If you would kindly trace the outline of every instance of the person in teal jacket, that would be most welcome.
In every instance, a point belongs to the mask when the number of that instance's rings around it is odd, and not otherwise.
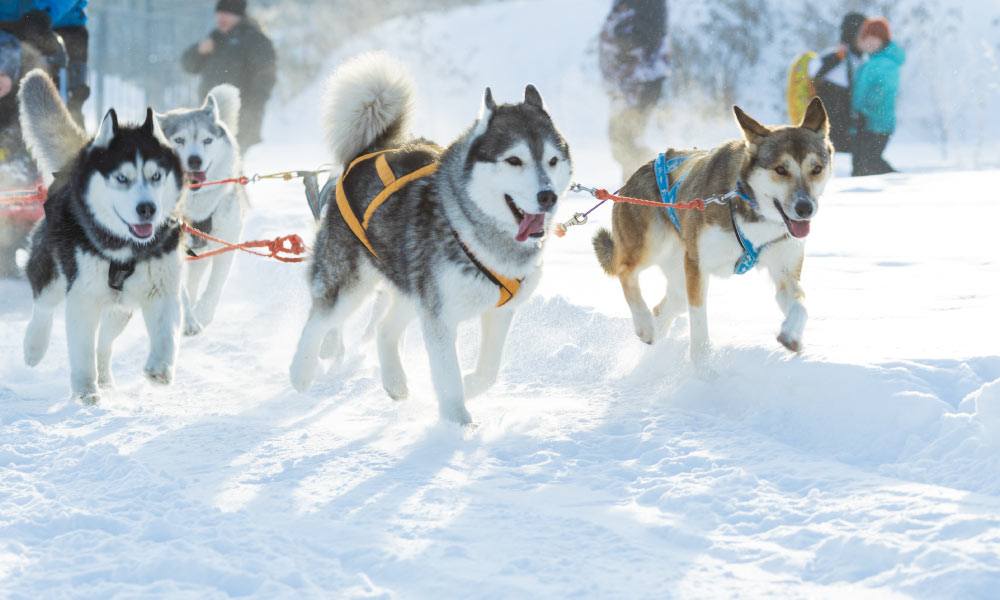
[[[900,71],[905,59],[905,51],[891,39],[889,24],[885,18],[877,17],[866,20],[858,35],[858,46],[870,55],[867,61],[861,66],[856,74],[852,96],[852,108],[859,117],[859,126],[855,139],[855,151],[852,156],[854,176],[883,174],[895,171],[882,155],[896,127],[896,103],[900,80]]]

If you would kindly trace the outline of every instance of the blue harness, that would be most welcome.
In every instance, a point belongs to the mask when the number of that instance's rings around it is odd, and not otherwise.
[[[666,204],[674,204],[680,186],[687,174],[676,179],[672,187],[670,186],[669,175],[687,160],[685,156],[679,156],[667,160],[665,153],[660,153],[654,162],[654,171],[662,202]],[[746,273],[755,267],[759,260],[760,253],[768,244],[755,248],[742,232],[735,219],[735,211],[730,201],[730,210],[735,236],[744,252],[734,265],[734,272],[741,275]],[[730,195],[737,196],[747,202],[752,210],[758,210],[758,204],[741,180],[737,182],[735,190]],[[679,234],[681,231],[681,223],[676,211],[672,206],[668,206],[667,211],[670,219]]]

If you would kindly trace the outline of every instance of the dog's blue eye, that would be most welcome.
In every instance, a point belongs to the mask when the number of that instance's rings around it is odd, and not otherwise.
[[[115,178],[116,181],[121,184],[127,184],[129,181],[128,177],[123,174],[118,174]]]
[[[504,160],[509,164],[516,167],[521,166],[523,164],[520,158],[512,156]]]
[[[173,142],[179,145],[184,145],[185,141],[185,137],[174,137]]]
[[[206,138],[203,140],[203,144],[205,145],[209,145],[213,142],[213,138]]]
[[[158,182],[160,181],[162,177],[160,172],[158,171],[151,176],[151,181],[154,182]]]

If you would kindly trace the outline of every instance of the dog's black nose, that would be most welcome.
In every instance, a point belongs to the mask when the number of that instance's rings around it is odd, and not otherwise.
[[[193,155],[188,158],[188,166],[190,170],[194,170],[196,171],[201,169],[202,165],[202,160],[199,156]]]
[[[156,206],[151,202],[140,202],[136,207],[136,214],[144,221],[150,221],[156,212]]]
[[[542,209],[547,211],[554,207],[559,197],[551,190],[545,190],[537,193],[537,200],[539,205]]]
[[[794,210],[797,216],[801,218],[808,218],[812,216],[814,212],[814,207],[811,202],[803,201],[798,201],[794,206]]]

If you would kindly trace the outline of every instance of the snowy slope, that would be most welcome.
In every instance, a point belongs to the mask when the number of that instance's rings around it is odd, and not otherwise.
[[[286,371],[308,306],[303,267],[238,257],[217,321],[201,337],[184,339],[175,385],[154,389],[139,375],[147,344],[141,325],[133,324],[119,341],[114,366],[120,389],[98,408],[69,403],[65,337],[58,321],[49,355],[36,370],[22,366],[19,343],[31,309],[25,282],[0,282],[0,597],[381,597],[817,597],[995,597],[1000,580],[1000,324],[1000,254],[992,241],[1000,207],[989,191],[1000,186],[1000,171],[916,173],[832,182],[807,247],[805,283],[811,317],[803,356],[788,356],[773,339],[780,320],[767,282],[756,274],[714,283],[709,299],[717,379],[698,379],[687,363],[685,326],[652,348],[635,340],[617,284],[602,275],[588,247],[595,224],[550,242],[544,285],[516,320],[498,385],[469,406],[478,426],[467,431],[438,422],[419,331],[411,327],[403,349],[413,398],[394,404],[381,390],[373,348],[361,342],[307,394],[294,393]],[[604,2],[553,0],[542,3],[513,3],[388,24],[345,47],[334,60],[373,46],[395,50],[414,70],[421,92],[418,109],[421,132],[448,140],[473,119],[483,84],[493,85],[500,99],[516,99],[525,81],[537,83],[573,148],[579,180],[612,187],[617,176],[603,145],[604,106],[586,50]],[[321,164],[316,89],[272,120],[268,133],[280,143],[253,150],[248,172]],[[256,238],[312,228],[298,185],[268,182],[254,185],[247,235]],[[460,335],[460,356],[466,370],[474,364],[477,328],[470,325]],[[486,23],[496,35],[489,52],[466,33]],[[546,55],[537,44],[557,19],[564,33]],[[590,204],[576,195],[561,208],[562,218]],[[645,283],[651,300],[663,287],[652,274]],[[368,315],[363,309],[351,327],[357,341]],[[541,11],[537,20],[523,19],[527,4]],[[708,133],[683,132],[680,146]],[[439,58],[404,52],[415,45]]]

